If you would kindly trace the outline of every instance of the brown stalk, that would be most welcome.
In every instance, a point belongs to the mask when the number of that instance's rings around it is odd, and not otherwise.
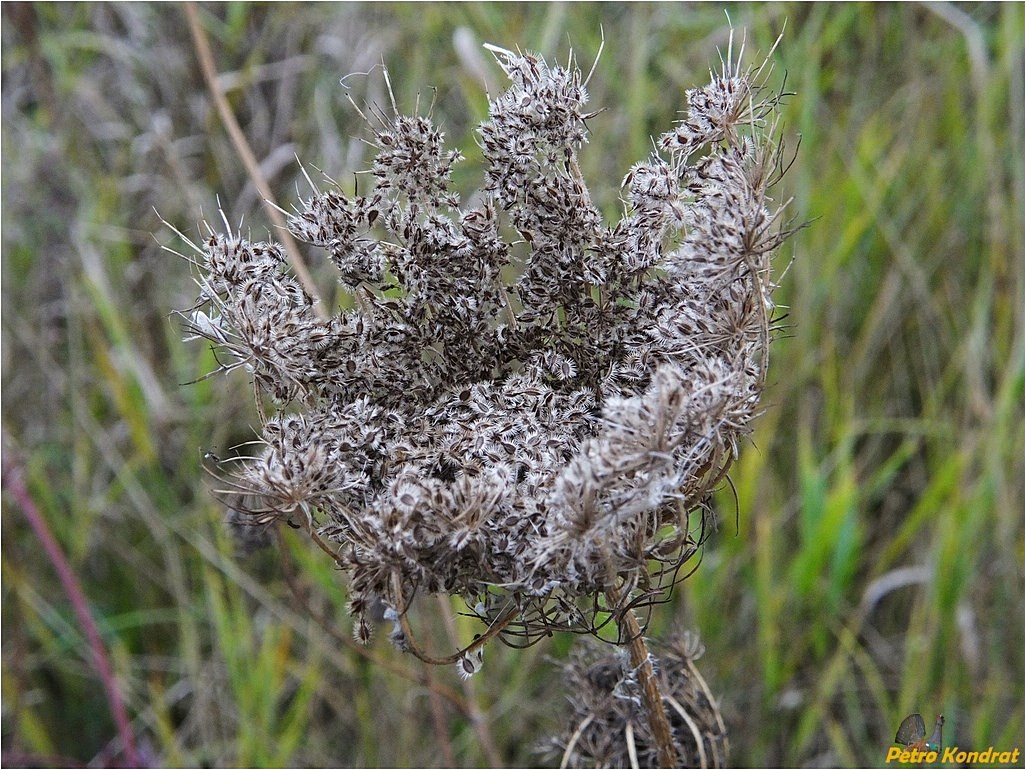
[[[327,308],[320,299],[320,294],[306,266],[297,243],[287,228],[282,212],[272,202],[272,193],[253,152],[224,95],[217,85],[217,72],[209,42],[199,20],[195,2],[184,2],[184,8],[196,53],[199,60],[204,79],[222,121],[238,154],[244,165],[251,180],[264,202],[268,215],[275,226],[279,228],[282,242],[289,256],[294,272],[306,291],[315,301],[314,308],[322,322],[328,319]]]
[[[628,647],[632,666],[637,673],[646,714],[656,743],[660,767],[665,768],[678,767],[678,757],[661,693],[644,636],[637,617],[632,609],[626,608],[620,616],[620,627],[625,629],[630,640]],[[605,593],[612,607],[620,606],[623,596],[618,588],[610,588]]]

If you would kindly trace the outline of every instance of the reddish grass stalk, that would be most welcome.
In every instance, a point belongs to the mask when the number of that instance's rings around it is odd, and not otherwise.
[[[105,691],[118,733],[124,747],[124,758],[127,767],[141,767],[134,735],[123,700],[120,694],[115,676],[97,627],[90,611],[86,597],[68,561],[41,514],[36,507],[22,479],[22,467],[10,457],[12,453],[9,448],[4,454],[2,484],[14,497],[30,524],[58,576],[92,652],[96,669]]]

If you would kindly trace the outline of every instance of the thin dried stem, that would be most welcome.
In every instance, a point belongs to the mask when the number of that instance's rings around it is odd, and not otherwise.
[[[700,767],[705,768],[709,767],[702,734],[694,720],[685,708],[673,697],[669,696],[666,701],[683,720],[690,730],[696,745],[700,760]]]
[[[320,298],[319,292],[308,270],[295,240],[286,228],[286,223],[279,208],[272,203],[273,195],[253,152],[226,99],[217,85],[217,72],[210,46],[198,17],[195,2],[184,2],[184,8],[193,42],[206,84],[220,116],[236,150],[245,167],[252,182],[263,199],[268,215],[280,231],[280,236],[296,275],[309,295],[316,300],[315,309],[322,321],[328,319],[328,312]]]
[[[560,769],[562,770],[567,767],[571,756],[572,756],[576,745],[589,725],[594,721],[594,715],[589,714],[576,728],[567,744],[566,748],[562,756],[560,764]]]
[[[687,658],[687,667],[691,676],[698,684],[709,704],[715,704],[715,700],[707,684],[691,658]],[[726,726],[719,708],[713,708],[713,715],[720,735],[723,736],[723,740],[725,752],[729,754],[729,743]],[[723,766],[723,761],[716,761],[713,766]]]
[[[638,770],[640,767],[637,751],[637,746],[634,737],[634,729],[632,721],[628,721],[625,730],[625,741],[630,761],[630,767],[634,770]]]

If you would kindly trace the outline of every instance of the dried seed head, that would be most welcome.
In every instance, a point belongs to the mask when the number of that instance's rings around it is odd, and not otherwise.
[[[260,451],[230,476],[233,490],[257,497],[271,517],[304,516],[313,534],[337,546],[337,563],[350,575],[350,608],[357,617],[356,637],[369,640],[368,610],[379,598],[404,609],[418,590],[461,596],[490,622],[512,605],[519,617],[502,632],[528,643],[551,628],[591,630],[611,586],[637,587],[631,602],[656,601],[702,544],[709,511],[706,499],[728,469],[756,414],[766,372],[772,285],[769,260],[786,235],[767,196],[777,156],[764,128],[779,97],[765,97],[758,73],[729,60],[708,87],[688,91],[685,120],[657,141],[661,152],[633,166],[623,179],[626,212],[617,224],[604,223],[580,171],[576,156],[586,139],[587,94],[576,67],[549,66],[542,57],[492,48],[512,85],[493,101],[478,134],[485,167],[482,190],[464,210],[449,182],[459,158],[428,116],[376,115],[372,190],[358,198],[337,187],[312,195],[288,221],[299,239],[326,249],[343,285],[353,291],[353,308],[322,322],[312,310],[312,301],[285,268],[282,247],[214,233],[202,250],[199,303],[187,314],[190,335],[210,339],[222,352],[223,368],[244,367],[276,411],[265,420]],[[465,655],[458,665],[469,676],[481,662]],[[392,640],[410,645],[400,629]]]
[[[562,734],[552,737],[542,745],[542,752],[561,757],[563,767],[658,767],[657,745],[643,711],[643,700],[636,673],[620,650],[613,651],[593,644],[576,647],[563,669],[564,688],[570,703],[570,718]],[[694,662],[696,656],[690,653],[697,640],[692,634],[685,634],[670,641],[660,658],[652,660],[680,760],[685,767],[724,767],[728,765],[729,745],[722,716]]]

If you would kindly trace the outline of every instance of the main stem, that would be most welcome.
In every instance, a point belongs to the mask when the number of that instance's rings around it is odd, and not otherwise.
[[[670,726],[649,652],[641,627],[633,610],[628,608],[621,615],[621,628],[626,631],[630,639],[629,648],[631,664],[636,673],[641,689],[643,702],[651,730],[657,745],[659,764],[661,768],[673,768],[678,766],[678,758]],[[606,594],[612,606],[618,606],[622,597],[616,589],[609,589]]]

